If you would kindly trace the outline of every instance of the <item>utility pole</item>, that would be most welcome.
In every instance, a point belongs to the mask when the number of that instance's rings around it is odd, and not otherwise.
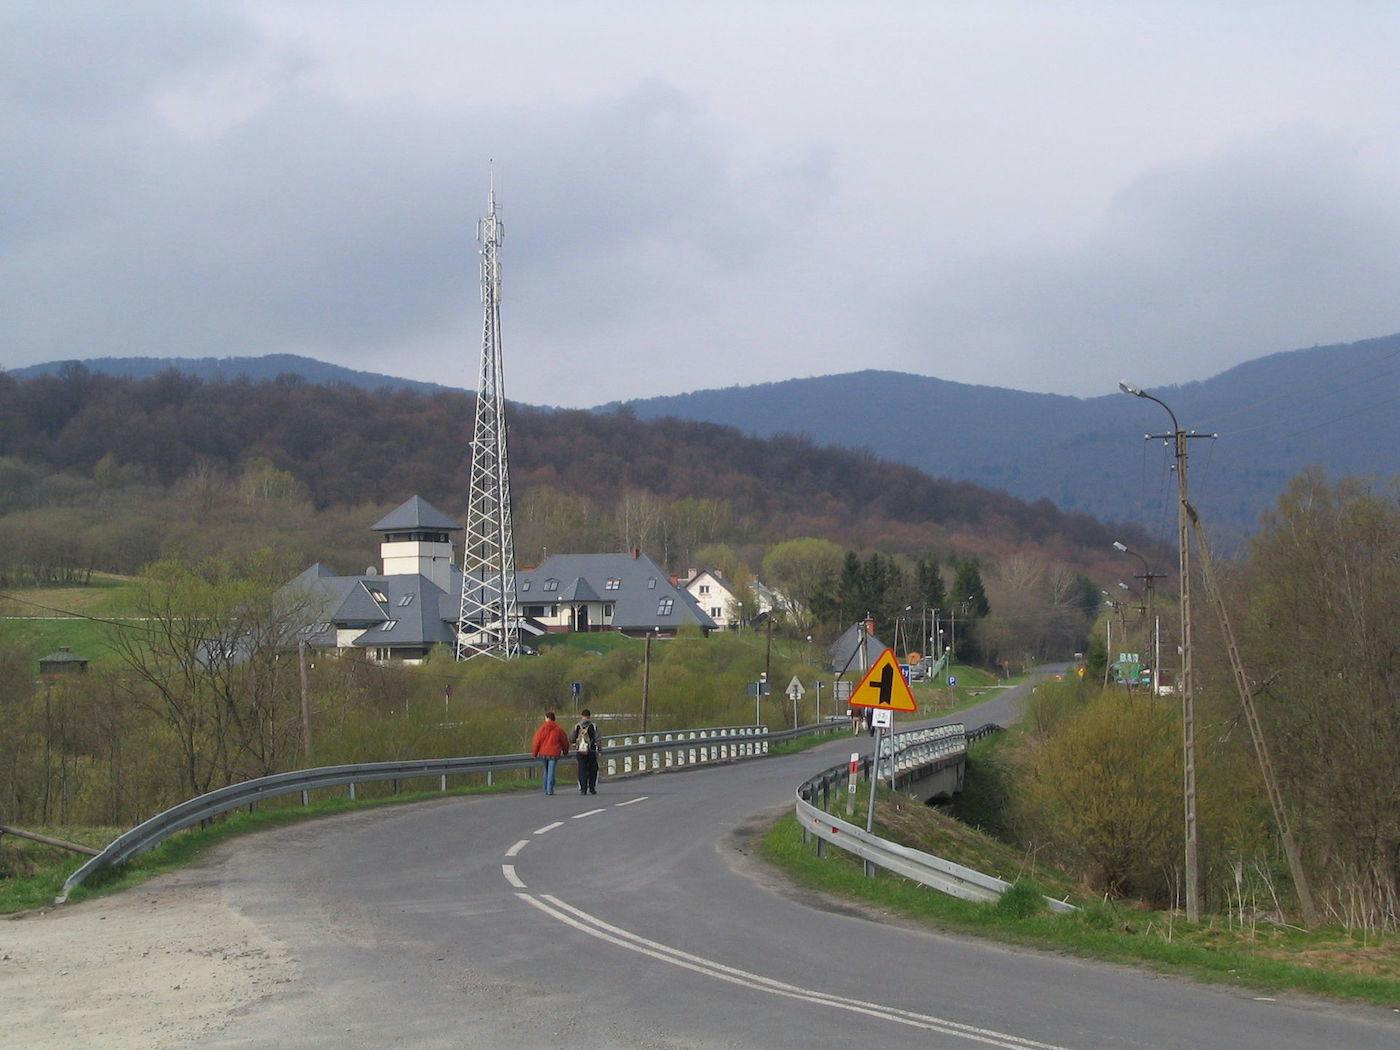
[[[641,731],[646,732],[648,725],[649,685],[649,675],[650,655],[653,632],[649,631],[645,637],[645,650],[643,684],[641,712]]]
[[[1291,827],[1265,738],[1256,711],[1252,694],[1235,639],[1231,623],[1214,572],[1213,561],[1202,523],[1194,507],[1187,507],[1199,546],[1208,597],[1215,606],[1220,621],[1235,682],[1254,746],[1261,774],[1282,841],[1305,921],[1308,926],[1316,926],[1318,917],[1301,857]]]
[[[298,661],[299,667],[303,749],[304,757],[309,758],[311,751],[311,731],[309,701],[309,685],[307,661],[307,642],[302,638],[298,643]]]
[[[1190,562],[1188,527],[1188,441],[1192,438],[1217,436],[1187,432],[1181,428],[1174,413],[1164,401],[1122,380],[1119,385],[1124,393],[1156,402],[1169,414],[1173,428],[1170,434],[1144,435],[1147,440],[1172,440],[1178,483],[1178,531],[1181,632],[1181,688],[1183,711],[1183,775],[1185,830],[1185,872],[1186,912],[1188,921],[1199,922],[1201,904],[1198,855],[1194,683],[1193,679]]]
[[[1110,611],[1105,621],[1106,627],[1106,641],[1105,664],[1103,688],[1106,691],[1108,683],[1110,668],[1112,664],[1112,619],[1113,613],[1110,607]],[[1111,605],[1111,601],[1105,603]]]
[[[766,625],[767,640],[766,645],[765,668],[765,682],[771,674],[772,623],[772,614],[771,609],[767,616]]]

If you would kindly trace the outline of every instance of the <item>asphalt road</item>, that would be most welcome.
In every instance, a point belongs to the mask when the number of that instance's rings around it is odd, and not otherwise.
[[[300,978],[196,1045],[202,1047],[973,1047],[1385,1047],[1400,1046],[1400,1016],[1387,1010],[1278,1001],[1115,967],[906,928],[794,891],[749,856],[749,835],[774,813],[790,806],[796,783],[870,740],[845,736],[810,752],[734,765],[603,783],[596,797],[581,797],[566,777],[553,798],[536,793],[445,801],[324,820],[240,839],[217,853],[204,869],[228,903],[284,941],[300,964]],[[1008,696],[958,716],[971,725],[1007,717]]]

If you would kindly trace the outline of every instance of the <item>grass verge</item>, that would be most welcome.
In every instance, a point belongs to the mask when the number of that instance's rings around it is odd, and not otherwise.
[[[1006,943],[1065,952],[1081,957],[1149,967],[1154,970],[1268,992],[1290,991],[1392,1007],[1400,1006],[1400,943],[1395,939],[1364,938],[1336,928],[1311,932],[1275,926],[1228,930],[1218,922],[1189,925],[1176,916],[1103,901],[1087,901],[1075,915],[1057,915],[1046,910],[1039,894],[1063,889],[1062,875],[1042,871],[994,904],[973,903],[947,896],[882,871],[866,879],[857,860],[831,847],[825,857],[818,858],[792,815],[778,822],[762,840],[762,856],[799,885],[870,905],[913,921],[947,931],[984,936]]]

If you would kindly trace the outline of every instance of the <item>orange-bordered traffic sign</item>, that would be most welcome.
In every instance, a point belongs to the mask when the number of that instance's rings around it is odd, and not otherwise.
[[[886,648],[854,689],[847,703],[851,706],[888,709],[893,711],[916,712],[917,706],[908,683],[901,672],[893,649]]]

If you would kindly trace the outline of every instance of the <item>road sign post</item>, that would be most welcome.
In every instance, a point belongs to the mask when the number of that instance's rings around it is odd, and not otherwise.
[[[873,820],[882,741],[887,734],[891,743],[891,778],[893,778],[893,711],[916,712],[918,708],[907,680],[901,671],[893,650],[887,647],[876,659],[852,692],[849,702],[851,706],[873,709],[872,724],[875,729],[875,745],[870,776],[870,789],[866,831],[873,831]],[[873,873],[873,866],[866,862],[865,867],[867,875]]]
[[[793,727],[795,730],[798,726],[798,703],[805,694],[805,689],[796,675],[794,675],[789,684],[786,690],[786,695],[793,701]]]

